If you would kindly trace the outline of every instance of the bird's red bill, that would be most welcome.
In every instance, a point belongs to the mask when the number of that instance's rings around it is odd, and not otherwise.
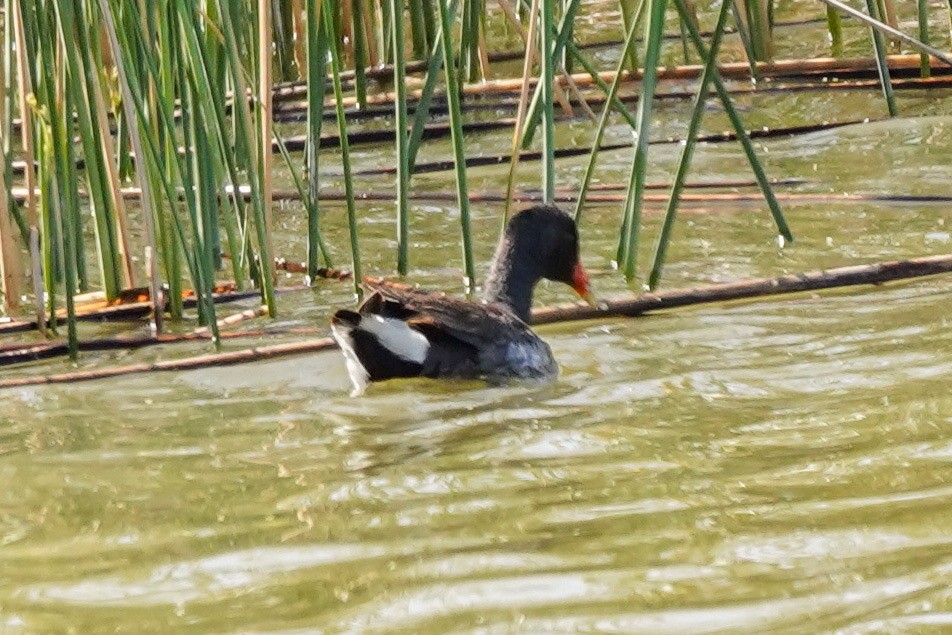
[[[590,288],[589,278],[580,261],[578,261],[573,269],[572,278],[572,287],[578,294],[582,298],[591,305],[595,307],[595,300]]]

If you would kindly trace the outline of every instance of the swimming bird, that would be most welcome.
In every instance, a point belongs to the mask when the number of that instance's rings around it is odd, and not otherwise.
[[[482,379],[497,385],[512,380],[551,380],[559,373],[549,346],[530,329],[533,288],[542,277],[567,284],[589,303],[593,303],[588,278],[579,259],[578,231],[573,219],[554,205],[536,205],[512,216],[497,247],[481,301],[473,302],[384,283],[367,286],[373,293],[357,310],[338,310],[332,318],[332,333],[341,348],[356,396],[364,391],[368,383],[403,377]]]

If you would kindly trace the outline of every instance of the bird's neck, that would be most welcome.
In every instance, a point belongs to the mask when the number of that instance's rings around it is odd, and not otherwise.
[[[533,288],[540,278],[535,262],[528,260],[517,260],[513,258],[514,246],[510,241],[503,241],[498,248],[485,287],[483,298],[486,302],[505,304],[524,322],[530,323]]]

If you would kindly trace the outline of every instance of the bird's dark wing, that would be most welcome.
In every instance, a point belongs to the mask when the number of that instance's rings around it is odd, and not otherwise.
[[[477,349],[484,349],[510,337],[515,333],[523,333],[529,330],[528,326],[502,305],[470,302],[450,297],[442,293],[421,291],[385,284],[368,286],[375,292],[361,307],[361,312],[371,312],[387,317],[392,317],[404,320],[413,328],[435,341],[452,338]]]

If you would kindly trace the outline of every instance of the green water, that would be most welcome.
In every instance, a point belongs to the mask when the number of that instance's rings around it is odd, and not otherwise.
[[[562,324],[539,329],[559,360],[562,375],[553,385],[499,387],[414,381],[372,387],[365,397],[351,399],[341,357],[329,352],[248,365],[6,390],[0,400],[0,632],[280,632],[394,630],[406,632],[952,632],[952,346],[948,314],[952,276],[912,282],[699,307],[628,320]],[[664,283],[675,287],[948,252],[952,220],[947,205],[814,202],[784,205],[798,241],[779,248],[767,211],[757,204],[686,207],[679,220]],[[952,193],[952,109],[944,95],[903,93],[899,103],[909,118],[759,144],[771,177],[807,180],[782,192]],[[451,291],[460,290],[458,216],[454,204],[415,204],[411,280]],[[749,98],[744,115],[757,125],[882,113],[878,93],[816,94]],[[302,339],[283,330],[306,327],[323,334],[330,311],[353,302],[346,284],[325,281],[314,290],[283,294],[273,335],[225,343],[225,350]],[[612,264],[620,205],[590,206],[582,228],[584,260],[603,296],[627,292]],[[392,204],[361,204],[361,237],[368,273],[391,271],[395,254]],[[708,182],[749,177],[738,148],[714,144],[698,151],[695,176]],[[80,369],[207,353],[211,347],[189,344],[82,356]],[[303,218],[299,206],[279,205],[278,252],[303,259]],[[502,209],[481,204],[473,210],[481,263],[491,254]],[[326,227],[340,267],[349,264],[342,207],[326,208]],[[606,153],[599,177],[605,183],[625,181],[630,153]],[[669,178],[678,147],[652,147],[652,181]],[[505,168],[471,170],[473,189],[501,190]],[[72,370],[70,363],[54,360],[1,371],[3,377]],[[665,103],[656,126],[675,132],[688,106]],[[387,147],[357,149],[359,166],[393,164]],[[503,134],[470,139],[471,152],[498,153],[508,140]],[[452,190],[449,172],[416,179],[420,190]],[[562,184],[577,183],[584,158],[558,162]],[[560,143],[586,142],[588,125],[561,124]],[[539,288],[540,304],[570,300],[569,290],[551,285]],[[139,328],[113,324],[82,327],[84,337]],[[659,205],[646,212],[645,247],[653,245]],[[523,185],[536,186],[537,165],[524,166]],[[387,189],[392,181],[366,179],[362,187]],[[720,112],[712,109],[710,129],[723,129]]]

